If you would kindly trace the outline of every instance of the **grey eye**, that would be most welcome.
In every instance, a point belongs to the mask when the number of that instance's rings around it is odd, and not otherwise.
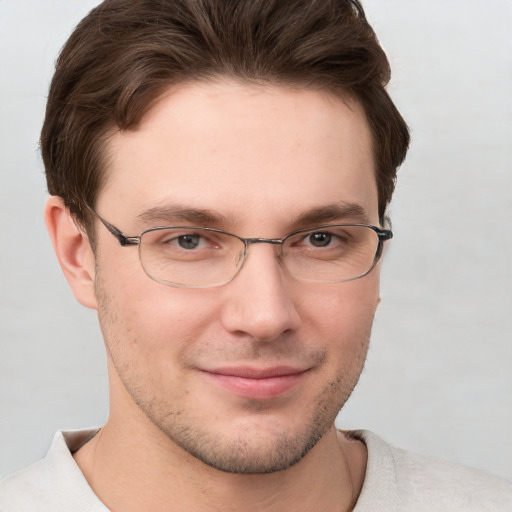
[[[179,246],[184,249],[194,249],[198,247],[200,243],[200,235],[190,234],[186,234],[188,235],[183,235],[179,237],[178,237],[177,241]]]
[[[332,239],[332,235],[330,233],[322,232],[317,232],[310,235],[309,236],[309,240],[312,246],[319,247],[323,247],[327,246],[331,243]]]

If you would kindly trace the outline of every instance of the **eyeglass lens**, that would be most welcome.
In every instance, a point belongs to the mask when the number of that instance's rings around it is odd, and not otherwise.
[[[190,287],[206,287],[219,286],[228,282],[236,275],[243,263],[247,248],[244,240],[225,232],[206,228],[173,228],[152,228],[142,234],[139,248],[141,263],[146,273],[156,281],[173,286]],[[277,255],[288,272],[299,279],[323,282],[335,282],[351,280],[362,276],[371,270],[375,263],[380,242],[377,234],[371,227],[356,225],[339,225],[300,231],[285,238],[281,248],[277,250]]]

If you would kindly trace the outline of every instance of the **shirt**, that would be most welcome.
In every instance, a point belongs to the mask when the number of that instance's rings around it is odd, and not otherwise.
[[[348,434],[361,440],[366,444],[368,452],[367,468],[363,488],[353,512],[512,512],[512,483],[477,470],[435,458],[416,454],[394,447],[368,431],[353,431]],[[71,455],[96,434],[97,430],[82,430],[57,433],[46,457],[33,465],[0,481],[0,512],[105,512],[109,510],[93,492]]]

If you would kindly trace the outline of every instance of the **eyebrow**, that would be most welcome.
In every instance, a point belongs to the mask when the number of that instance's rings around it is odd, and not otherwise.
[[[304,226],[319,225],[329,222],[336,221],[345,221],[349,220],[358,223],[369,224],[369,219],[367,211],[361,206],[357,204],[340,201],[342,202],[317,207],[303,213],[296,218],[295,223],[300,227]]]
[[[138,215],[138,220],[144,223],[158,223],[164,225],[171,225],[182,222],[190,223],[198,225],[206,225],[213,226],[222,224],[227,221],[226,217],[218,213],[207,209],[203,209],[187,207],[177,204],[178,205],[160,206],[154,207],[147,210]]]
[[[227,217],[217,212],[208,209],[194,208],[178,204],[159,206],[148,209],[138,215],[137,220],[145,224],[157,224],[162,226],[175,225],[181,223],[189,223],[198,226],[218,227],[236,223],[235,218],[231,215]],[[353,222],[368,224],[370,220],[365,209],[359,204],[342,202],[315,207],[301,214],[292,221],[293,225],[299,228],[323,224],[334,221],[345,221],[349,220]]]

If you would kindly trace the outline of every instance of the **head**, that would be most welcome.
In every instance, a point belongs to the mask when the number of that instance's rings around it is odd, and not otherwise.
[[[341,97],[354,99],[363,107],[371,132],[381,222],[394,189],[397,169],[405,157],[409,141],[408,129],[385,89],[390,77],[389,63],[357,0],[267,0],[263,1],[175,0],[107,0],[91,12],[77,27],[60,54],[50,91],[41,139],[41,146],[50,194],[62,197],[77,221],[89,228],[90,217],[86,204],[94,208],[99,191],[107,180],[105,147],[111,134],[117,130],[136,130],[144,115],[165,91],[184,82],[207,81],[224,78],[248,84],[263,84],[320,90]]]
[[[358,2],[337,0],[305,1],[146,0],[136,1],[107,0],[80,23],[61,53],[51,88],[41,142],[50,193],[60,198],[61,208],[51,201],[46,217],[61,264],[77,298],[85,305],[97,309],[108,352],[114,421],[130,417],[139,430],[153,429],[194,458],[224,471],[257,473],[282,470],[297,462],[321,440],[358,380],[365,359],[373,316],[379,300],[379,268],[358,280],[326,283],[296,279],[281,263],[274,245],[254,244],[241,272],[226,285],[205,289],[169,287],[148,278],[142,270],[136,248],[122,247],[90,212],[89,206],[130,236],[156,225],[184,225],[220,229],[248,238],[281,239],[297,229],[337,223],[382,224],[394,186],[396,170],[405,157],[409,131],[384,88],[389,78],[389,65]]]

